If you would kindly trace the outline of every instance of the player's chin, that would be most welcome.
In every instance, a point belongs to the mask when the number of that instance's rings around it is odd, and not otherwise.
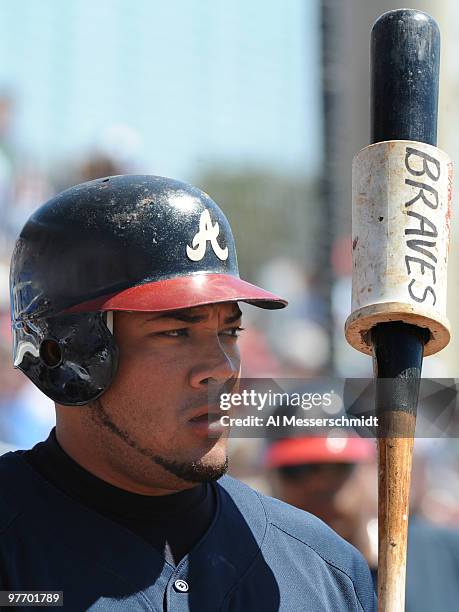
[[[197,475],[199,474],[202,476],[202,480],[215,480],[225,474],[228,468],[227,438],[221,438],[220,440],[214,440],[213,446],[206,452],[193,454],[193,464],[195,467]]]
[[[210,440],[210,445],[207,451],[201,455],[200,460],[205,463],[221,463],[225,461],[227,457],[228,440],[226,436],[224,438],[223,436],[218,439]]]
[[[195,481],[199,480],[204,481],[214,481],[225,475],[228,469],[228,459],[227,455],[221,455],[223,456],[209,458],[205,458],[199,462],[194,467]]]
[[[161,457],[156,457],[155,461],[161,465],[171,474],[183,481],[197,483],[202,482],[215,481],[225,474],[228,468],[228,460],[226,452],[226,446],[219,445],[206,452],[192,452],[181,458],[168,459]]]

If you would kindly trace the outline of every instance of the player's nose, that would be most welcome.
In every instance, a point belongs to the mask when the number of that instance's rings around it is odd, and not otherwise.
[[[191,386],[197,389],[210,384],[216,384],[221,385],[233,379],[237,379],[240,371],[240,358],[238,353],[235,352],[227,353],[217,340],[211,347],[207,346],[205,352],[200,362],[195,364],[190,373],[190,382]]]

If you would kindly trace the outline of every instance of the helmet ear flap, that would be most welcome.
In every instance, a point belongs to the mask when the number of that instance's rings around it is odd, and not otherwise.
[[[105,322],[104,312],[78,314],[60,315],[34,322],[30,321],[18,324],[13,328],[14,360],[15,367],[20,368],[40,390],[56,402],[65,405],[84,405],[94,400],[107,390],[116,374],[118,363],[118,349],[111,330],[113,317]]]

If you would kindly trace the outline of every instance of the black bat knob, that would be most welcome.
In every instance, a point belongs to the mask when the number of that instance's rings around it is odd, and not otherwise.
[[[437,116],[439,81],[440,33],[436,21],[429,15],[418,10],[406,9],[398,9],[384,14],[375,22],[371,35],[371,143],[389,140],[413,140],[437,146]]]

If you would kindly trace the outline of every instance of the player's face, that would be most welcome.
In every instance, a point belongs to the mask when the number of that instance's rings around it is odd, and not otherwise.
[[[136,477],[146,482],[152,479],[160,480],[161,484],[173,486],[181,482],[195,482],[219,477],[226,469],[226,446],[228,430],[219,428],[210,432],[218,423],[209,426],[209,414],[222,415],[217,406],[209,405],[209,385],[214,384],[231,388],[239,378],[240,364],[238,341],[241,313],[236,303],[224,303],[192,308],[174,312],[148,313],[114,313],[114,331],[120,356],[118,372],[112,385],[92,407],[91,416],[106,433],[115,451],[111,461],[119,461],[118,469],[136,473]]]

